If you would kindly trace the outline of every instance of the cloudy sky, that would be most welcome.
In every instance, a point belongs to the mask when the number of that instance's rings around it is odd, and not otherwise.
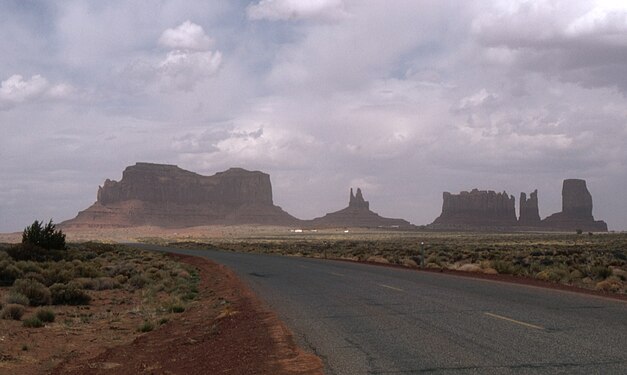
[[[561,183],[564,178],[585,178],[593,195],[595,218],[607,220],[611,230],[627,230],[627,6],[624,1],[587,1],[295,0],[155,0],[63,1],[3,0],[0,9],[0,232],[20,230],[37,218],[63,221],[95,202],[97,189],[106,178],[119,179],[125,166],[143,161],[174,164],[207,175],[235,166],[271,173],[275,203],[299,218],[312,218],[347,206],[349,187],[361,187],[373,210],[385,216],[405,218],[416,224],[430,223],[440,212],[442,191],[459,192],[477,187],[518,194],[539,189],[540,213],[543,217],[561,209]]]

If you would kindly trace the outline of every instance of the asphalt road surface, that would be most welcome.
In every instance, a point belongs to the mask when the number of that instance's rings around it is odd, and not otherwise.
[[[526,286],[447,275],[334,261],[215,251],[168,249],[169,251],[203,256],[230,267],[269,305],[292,330],[300,344],[320,356],[324,361],[327,374],[415,374],[423,373],[446,374],[627,374],[627,303],[603,298]],[[152,245],[153,250],[167,250]]]

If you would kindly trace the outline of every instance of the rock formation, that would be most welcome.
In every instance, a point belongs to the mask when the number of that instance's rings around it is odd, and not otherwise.
[[[554,214],[546,218],[542,221],[542,226],[549,229],[566,230],[570,231],[579,229],[583,231],[607,231],[607,224],[603,221],[595,221],[592,212],[593,207],[591,195],[587,188],[585,180],[577,179],[567,179],[563,181],[562,196],[562,211]]]
[[[60,223],[62,227],[128,227],[144,225],[151,225],[165,227],[186,227],[213,224],[249,224],[288,225],[299,221],[273,204],[272,191],[269,175],[258,171],[251,172],[240,168],[234,168],[209,176],[203,176],[172,165],[138,163],[125,169],[120,182],[108,180],[98,189],[97,202],[87,209],[80,212],[76,218]]]
[[[358,209],[362,209],[369,210],[369,202],[364,200],[362,193],[360,188],[357,188],[357,192],[355,196],[353,193],[353,189],[351,187],[350,191],[349,206],[350,207]]]
[[[525,193],[520,194],[520,218],[516,220],[514,196],[508,196],[506,192],[482,191],[475,189],[470,192],[464,191],[457,195],[444,192],[442,214],[427,228],[441,230],[494,230],[519,231],[523,230],[542,231],[548,230],[555,231],[574,231],[578,229],[585,231],[607,231],[607,224],[602,221],[595,221],[592,215],[592,198],[587,188],[585,180],[568,179],[563,182],[562,199],[562,212],[554,214],[541,221],[538,204],[538,194],[537,190],[531,193],[528,199]]]
[[[452,194],[448,192],[443,192],[443,200],[442,213],[429,227],[435,229],[451,230],[486,229],[500,229],[515,226],[517,222],[515,210],[515,197],[509,196],[506,192],[500,193],[499,192],[474,189],[471,192],[463,191],[458,194]]]
[[[538,227],[541,222],[539,211],[537,190],[534,190],[530,195],[529,199],[527,199],[526,195],[523,191],[520,195],[520,199],[519,203],[520,207],[518,224],[522,226],[529,227]]]
[[[324,217],[316,218],[307,222],[306,225],[315,228],[353,227],[372,228],[414,229],[416,228],[407,221],[402,219],[388,218],[383,217],[369,210],[369,202],[364,200],[360,187],[354,195],[351,187],[349,201],[349,206],[341,210],[331,213],[326,214]]]

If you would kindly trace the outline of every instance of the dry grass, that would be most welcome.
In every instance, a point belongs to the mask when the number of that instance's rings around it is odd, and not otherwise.
[[[319,258],[333,258],[396,264],[416,268],[421,262],[421,243],[424,243],[424,259],[426,267],[476,272],[505,274],[536,278],[542,280],[617,293],[627,293],[627,234],[613,233],[591,235],[571,233],[525,233],[503,234],[423,232],[404,232],[352,230],[347,233],[338,230],[297,234],[285,232],[238,238],[196,238],[190,241],[175,241],[171,245],[187,248],[217,248],[234,251],[278,254]]]

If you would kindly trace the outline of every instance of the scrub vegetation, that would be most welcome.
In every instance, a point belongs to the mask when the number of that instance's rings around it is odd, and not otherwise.
[[[0,316],[6,319],[19,319],[21,315],[16,306],[24,307],[27,313],[34,312],[36,307],[47,306],[45,316],[54,316],[54,306],[77,306],[90,305],[94,299],[98,299],[100,293],[111,290],[117,290],[127,294],[141,294],[146,319],[156,319],[156,316],[173,313],[172,305],[182,309],[189,301],[194,299],[197,292],[198,274],[192,267],[179,263],[165,255],[127,248],[123,246],[94,243],[71,244],[65,249],[46,249],[27,243],[16,245],[0,245],[0,287],[1,305]],[[52,322],[47,318],[38,317],[44,323]]]
[[[216,248],[234,251],[313,257],[322,257],[395,264],[414,268],[422,265],[421,243],[424,243],[424,267],[432,269],[442,269],[497,274],[514,275],[615,293],[627,293],[627,234],[619,233],[597,234],[557,233],[527,233],[505,234],[420,232],[362,232],[329,234],[314,232],[296,235],[290,234],[240,239],[211,239],[172,243],[172,245],[187,248]]]

